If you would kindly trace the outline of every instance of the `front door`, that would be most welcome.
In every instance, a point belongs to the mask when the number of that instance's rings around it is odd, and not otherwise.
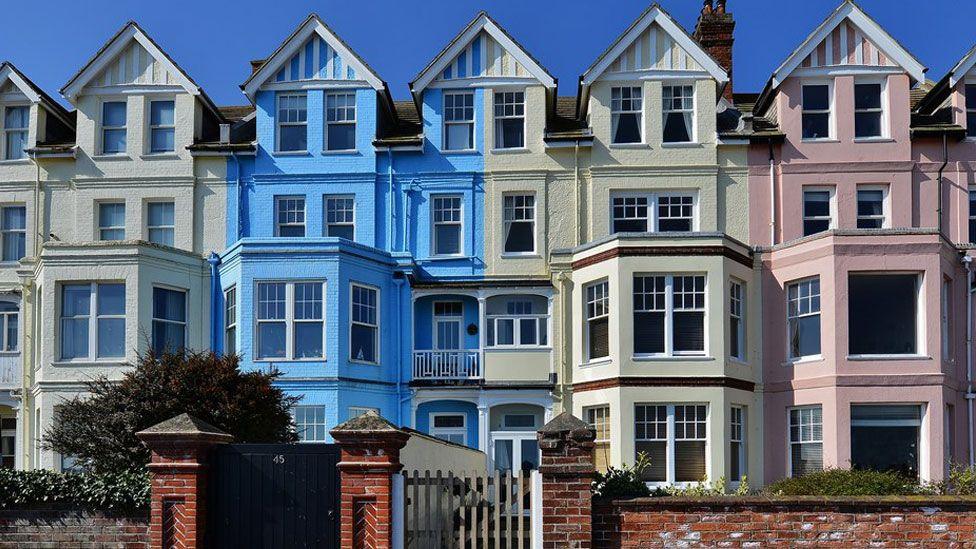
[[[540,462],[540,454],[536,432],[494,432],[491,436],[492,455],[495,469],[503,472],[510,471],[514,474],[521,472],[527,472],[538,469]]]

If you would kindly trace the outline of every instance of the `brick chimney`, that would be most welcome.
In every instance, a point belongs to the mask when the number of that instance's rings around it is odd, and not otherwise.
[[[710,53],[722,67],[728,70],[729,80],[723,95],[731,104],[732,101],[732,77],[733,61],[732,52],[734,37],[735,22],[732,14],[727,12],[726,7],[727,0],[704,0],[704,4],[694,32],[694,38],[698,40],[706,51]]]

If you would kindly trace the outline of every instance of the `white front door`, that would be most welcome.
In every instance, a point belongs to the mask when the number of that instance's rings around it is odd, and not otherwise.
[[[495,470],[510,471],[514,474],[538,469],[540,462],[540,454],[536,432],[532,431],[496,431],[491,434],[491,453]]]

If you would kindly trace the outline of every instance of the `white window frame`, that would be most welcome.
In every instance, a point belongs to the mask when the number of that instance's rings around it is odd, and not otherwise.
[[[175,97],[157,97],[150,100],[146,114],[146,126],[148,130],[146,144],[147,154],[152,155],[170,155],[176,153],[176,111],[177,107]],[[173,103],[173,124],[167,125],[152,125],[152,103],[168,102]],[[174,149],[157,151],[153,150],[153,133],[157,130],[173,130],[174,136]]]
[[[856,78],[852,90],[855,94],[852,104],[853,113],[852,116],[852,128],[855,136],[853,140],[857,142],[866,141],[886,140],[890,137],[888,114],[890,112],[888,99],[887,86],[887,77],[883,78]],[[880,86],[880,107],[876,109],[864,109],[858,110],[856,107],[856,86],[861,84],[870,85],[875,84]],[[856,121],[855,117],[857,113],[880,113],[880,135],[873,136],[856,137]]]
[[[324,236],[329,236],[329,228],[335,226],[347,226],[352,227],[353,241],[356,236],[356,196],[353,194],[328,194],[323,196],[323,222]],[[352,218],[348,221],[329,221],[330,205],[337,205],[339,201],[345,201],[351,199],[351,209],[336,209],[335,212],[351,212]]]
[[[467,433],[467,415],[463,412],[431,412],[429,415],[429,434],[436,438],[450,442],[439,436],[440,434],[447,435],[461,435],[463,440],[462,445],[468,446]],[[435,427],[435,417],[453,417],[459,415],[462,419],[462,427]]]
[[[807,142],[828,141],[832,141],[836,140],[836,104],[834,94],[834,86],[832,80],[814,80],[812,81],[802,81],[800,88],[801,93],[800,102],[800,135],[801,141]],[[824,113],[828,114],[828,137],[808,138],[803,136],[802,121],[804,114],[822,114]],[[806,86],[826,86],[828,97],[828,108],[826,111],[822,110],[810,110],[808,111],[803,108],[803,96]]]
[[[497,349],[518,348],[526,348],[530,349],[549,348],[549,316],[548,311],[544,313],[522,314],[485,314],[486,325],[490,324],[492,328],[491,334],[493,334],[490,341],[486,335],[485,344],[487,348]],[[521,322],[525,320],[533,321],[535,325],[536,339],[536,344],[521,343]],[[505,321],[511,321],[513,326],[513,344],[497,344],[499,331],[498,324]],[[519,301],[517,294],[506,298],[507,302]],[[543,326],[541,320],[546,320]]]
[[[709,317],[708,313],[709,303],[709,281],[706,273],[644,273],[634,272],[633,278],[648,278],[665,277],[664,337],[665,349],[664,353],[634,353],[634,358],[663,358],[686,357],[709,357]],[[674,351],[674,314],[676,310],[674,306],[674,278],[704,278],[704,288],[702,292],[704,299],[704,304],[702,308],[681,309],[677,312],[703,312],[703,351]],[[656,309],[636,309],[636,303],[633,312],[662,312]],[[637,295],[636,284],[632,290],[633,296]],[[642,292],[642,295],[653,295],[655,292]],[[681,292],[687,294],[694,292]]]
[[[20,150],[20,156],[13,158],[7,156],[7,145],[11,134],[17,133],[21,133],[25,134],[24,142],[25,146],[29,146],[30,132],[29,132],[31,116],[31,105],[28,103],[5,103],[0,106],[0,139],[0,160],[14,162],[27,160],[27,154]],[[27,108],[27,127],[9,128],[6,127],[6,114],[8,109],[16,109],[19,108]]]
[[[149,200],[146,206],[146,236],[147,240],[154,243],[161,244],[152,238],[152,231],[168,231],[172,234],[173,246],[176,246],[175,224],[176,212],[175,205],[175,201],[171,200]],[[172,205],[174,217],[173,225],[153,225],[150,211],[154,205],[165,205],[167,204]]]
[[[748,454],[747,450],[748,428],[748,407],[740,405],[732,405],[730,408],[730,414],[729,418],[730,426],[729,441],[730,461],[729,478],[731,484],[738,486],[743,476],[748,476]],[[732,477],[731,464],[732,443],[739,443],[738,455],[741,472],[739,478]]]
[[[498,151],[517,150],[522,150],[527,148],[528,139],[527,130],[527,109],[525,88],[519,88],[517,89],[496,89],[492,97],[492,101],[491,105],[494,123],[494,150]],[[503,132],[499,132],[500,124],[499,122],[506,119],[521,119],[523,128],[523,137],[522,144],[518,146],[500,146]],[[495,108],[496,105],[495,100],[499,94],[507,94],[509,93],[515,94],[522,93],[522,99],[521,103],[523,112],[522,116],[516,115],[497,115]],[[519,103],[517,100],[510,103],[504,102],[504,96],[502,105],[513,105],[513,110]]]
[[[686,146],[696,144],[699,142],[697,127],[697,87],[695,81],[672,81],[662,83],[662,103],[664,96],[664,88],[680,88],[691,87],[691,100],[692,104],[691,108],[672,109],[667,106],[662,104],[662,112],[661,125],[662,133],[661,137],[662,141],[662,147]],[[691,112],[691,119],[689,137],[688,141],[667,142],[664,138],[664,130],[668,114],[673,113],[687,113]]]
[[[621,207],[630,208],[640,208],[645,207],[636,201],[646,200],[647,216],[643,218],[647,225],[647,232],[660,232],[660,198],[672,198],[691,197],[692,205],[691,230],[686,232],[695,232],[699,230],[699,191],[694,189],[685,191],[681,190],[675,190],[651,192],[635,192],[631,191],[611,192],[609,203],[610,209],[608,218],[610,224],[608,234],[619,234],[614,231],[616,220],[626,221],[643,219],[639,217],[615,217],[615,201],[619,199],[625,201]],[[633,205],[625,204],[627,200],[635,200]]]
[[[444,106],[442,150],[453,153],[458,152],[468,152],[476,150],[475,137],[476,133],[474,107],[474,92],[462,90],[443,91],[443,102]],[[447,113],[446,100],[447,96],[458,97],[470,97],[472,102],[472,116],[470,120],[447,120],[446,111]],[[448,127],[454,125],[462,125],[470,127],[471,142],[469,148],[454,149],[448,148]],[[460,108],[463,113],[464,107],[456,107],[450,107],[455,110]]]
[[[701,480],[691,481],[676,481],[676,444],[678,440],[676,436],[677,432],[676,428],[675,411],[677,407],[688,407],[705,406],[705,416],[704,421],[706,433],[704,438],[696,437],[679,439],[693,441],[705,441],[704,455],[706,478],[713,479],[710,455],[711,413],[711,405],[706,402],[684,402],[674,403],[652,402],[638,402],[634,404],[635,452],[636,459],[636,441],[658,441],[662,439],[637,439],[636,434],[637,421],[636,416],[636,407],[641,406],[666,406],[667,412],[667,431],[666,440],[667,448],[666,452],[667,460],[665,481],[644,481],[648,486],[653,487],[675,486],[686,487],[699,484]]]
[[[791,478],[794,476],[793,465],[793,456],[794,448],[806,444],[821,444],[821,454],[823,454],[823,408],[821,404],[810,404],[808,405],[800,405],[787,408],[786,435],[788,446],[788,451],[786,456],[787,462],[787,476]],[[820,422],[820,427],[821,435],[820,439],[813,439],[813,426],[817,424],[811,419],[809,424],[803,423],[803,417],[799,418],[801,422],[796,425],[799,427],[800,440],[794,440],[792,436],[792,412],[795,410],[815,410],[819,409],[821,413]],[[809,426],[811,440],[803,440],[804,436],[804,426]],[[823,464],[823,455],[821,455],[821,461]]]
[[[275,237],[281,237],[281,227],[295,227],[302,226],[303,237],[289,237],[292,238],[302,238],[307,235],[307,201],[305,195],[276,195],[274,198],[274,217]],[[281,222],[280,216],[282,204],[286,202],[297,200],[301,200],[301,211],[302,220],[300,223],[296,221],[291,221]],[[300,212],[296,209],[289,209],[288,212]]]
[[[125,97],[118,97],[114,98],[106,98],[99,103],[99,109],[98,113],[99,121],[99,151],[102,156],[125,156],[128,152],[129,138],[128,125],[128,103]],[[124,107],[126,114],[125,126],[107,126],[104,122],[104,114],[105,104],[109,103],[121,103]],[[122,151],[114,152],[105,152],[105,134],[106,130],[125,130],[125,143]]]
[[[190,315],[189,304],[189,289],[159,284],[154,284],[152,290],[159,289],[181,293],[183,294],[184,306],[184,318],[182,321],[159,318],[154,315],[155,309],[154,302],[152,307],[153,313],[150,326],[153,326],[157,321],[164,324],[175,325],[181,327],[183,332],[184,347],[189,347],[188,336],[189,333],[187,329]],[[150,335],[150,343],[155,343],[151,341],[151,332]]]
[[[611,419],[611,411],[609,402],[583,407],[583,416],[590,427],[594,429],[596,436],[593,443],[611,443],[612,438],[611,435],[612,424]]]
[[[730,358],[743,362],[747,361],[748,355],[746,347],[748,338],[746,325],[747,313],[747,302],[746,283],[736,278],[731,278],[729,282],[729,313],[730,329],[729,354]],[[731,330],[731,323],[732,319],[738,320],[739,329],[736,340],[739,352],[738,355],[732,354],[732,337],[735,337]]]
[[[820,308],[815,312],[812,311],[812,299],[814,295],[811,289],[811,294],[805,298],[799,297],[799,286],[805,284],[811,283],[815,280],[820,281],[820,276],[812,276],[788,282],[785,286],[786,311],[787,329],[787,338],[786,343],[788,360],[791,362],[814,360],[822,358],[823,346],[823,319],[822,315],[823,307],[823,298],[822,287],[816,296],[820,297]],[[816,315],[819,319],[820,325],[820,353],[813,355],[794,356],[792,353],[792,347],[791,343],[793,336],[793,329],[790,323],[791,318],[802,318]],[[797,286],[797,301],[808,298],[811,302],[811,311],[804,314],[798,313],[791,317],[790,310],[790,302],[789,289],[793,286]]]
[[[431,257],[463,257],[465,252],[465,230],[464,226],[465,210],[465,201],[463,195],[457,194],[432,194],[430,200],[431,204],[430,208],[431,230]],[[438,253],[437,227],[441,225],[457,225],[459,228],[459,241],[458,252],[454,253]],[[458,206],[456,210],[458,214],[458,219],[449,221],[436,221],[438,200],[453,200],[458,199]],[[449,210],[453,211],[456,209],[452,207]]]
[[[27,217],[28,213],[25,203],[5,203],[0,205],[0,251],[5,250],[6,239],[21,234],[22,234],[25,245],[24,253],[27,254],[27,229],[28,221]],[[23,229],[4,229],[3,225],[8,209],[13,209],[20,208],[24,210],[24,219],[25,221]],[[15,260],[6,260],[0,261],[0,263],[17,263],[22,257]]]
[[[503,220],[502,247],[502,256],[514,257],[523,256],[533,256],[538,254],[538,247],[536,231],[536,214],[537,210],[536,197],[536,193],[529,191],[524,192],[515,191],[503,193],[502,199]],[[532,247],[531,251],[515,252],[505,250],[506,241],[511,223],[524,223],[526,222],[531,225],[532,243]],[[531,218],[516,219],[520,213],[531,212]],[[523,197],[523,206],[517,206],[515,203],[517,197]],[[526,206],[528,199],[531,199],[531,206]],[[512,202],[511,209],[507,203],[511,198]]]
[[[610,109],[611,117],[610,140],[611,146],[615,147],[633,145],[642,145],[647,143],[645,127],[643,88],[640,84],[635,86],[631,85],[625,86],[613,86],[610,91],[611,95]],[[635,142],[619,142],[615,141],[620,115],[623,114],[637,114],[638,124],[638,128],[640,135],[640,139]],[[625,89],[629,89],[631,94],[630,98],[625,100],[622,96]],[[622,106],[623,101],[631,101],[631,109],[623,109]],[[619,90],[621,95],[621,99],[613,99],[613,92]],[[621,109],[614,108],[615,101],[621,102]],[[634,93],[636,90],[636,98],[637,108],[633,108],[635,100]]]
[[[327,412],[327,406],[323,404],[297,404],[292,409],[292,420],[295,422],[296,432],[299,436],[299,443],[317,443],[326,442],[329,433],[324,429],[328,425]],[[303,422],[304,429],[301,428],[297,420],[297,415],[296,410],[300,407],[304,409],[319,408],[323,409],[323,423],[314,422],[314,416],[312,422]],[[307,439],[302,438],[302,433],[310,427],[322,426],[325,433],[325,437],[320,439],[319,438]]]
[[[909,357],[926,357],[925,317],[926,313],[925,304],[925,272],[893,270],[891,271],[853,271],[848,273],[848,285],[851,278],[859,276],[890,276],[894,275],[909,276],[915,278],[915,311],[916,317],[915,322],[916,326],[915,335],[915,353],[889,354],[850,354],[847,358],[864,359],[885,359],[890,358],[895,359]],[[848,330],[848,338],[850,339],[850,330]],[[848,346],[850,347],[850,340]]]
[[[255,309],[254,316],[254,361],[259,362],[321,362],[326,360],[327,354],[327,292],[326,280],[320,279],[302,279],[294,280],[263,279],[255,281],[254,305]],[[295,313],[294,292],[296,284],[320,284],[322,288],[322,319],[295,319]],[[295,357],[294,338],[296,325],[302,323],[315,323],[322,322],[322,355],[318,357]],[[260,297],[259,289],[262,284],[285,284],[285,319],[260,319],[258,310],[260,306]],[[260,357],[260,344],[259,329],[261,323],[285,323],[285,357]]]
[[[883,184],[858,184],[855,189],[855,206],[856,222],[862,219],[881,219],[881,228],[891,228],[890,199],[890,186]],[[858,213],[859,203],[859,195],[860,191],[882,191],[882,212],[881,216],[863,216]]]
[[[308,144],[308,98],[306,93],[282,93],[275,96],[275,109],[274,113],[275,121],[275,154],[307,154]],[[297,127],[302,125],[306,130],[306,149],[287,150],[283,151],[280,146],[281,140],[281,129],[284,127]],[[280,114],[281,110],[281,100],[286,99],[297,98],[304,97],[306,104],[305,110],[306,114],[305,121],[287,122],[282,121]]]
[[[16,310],[6,311],[0,311],[0,354],[18,354],[20,351],[20,341],[23,337],[20,322],[20,306],[19,302],[8,300],[0,300],[0,303],[10,304],[14,306]],[[16,326],[17,341],[15,341],[12,348],[8,339],[9,328],[12,321]]]
[[[584,322],[583,355],[587,363],[609,360],[612,355],[612,346],[609,341],[611,333],[608,325],[608,353],[606,356],[594,357],[590,357],[590,345],[592,322],[606,318],[609,325],[609,319],[613,306],[610,297],[610,287],[608,278],[587,283],[583,287],[583,302]],[[603,310],[602,313],[590,315],[590,305],[597,306],[598,303]],[[595,293],[591,300],[590,290],[599,286],[605,287],[601,296]]]
[[[813,233],[810,235],[806,235],[804,226],[806,221],[821,221],[825,219],[823,216],[807,216],[805,207],[806,201],[806,193],[811,192],[828,192],[828,205],[829,213],[828,226],[827,230],[832,230],[837,228],[837,211],[836,186],[814,185],[805,185],[801,187],[801,214],[802,218],[801,225],[801,233],[804,236],[812,236],[819,233]]]
[[[324,132],[323,141],[325,154],[336,153],[347,153],[357,151],[356,142],[358,131],[358,114],[357,95],[355,91],[340,91],[324,93],[324,105],[325,111],[323,119],[324,121]],[[328,140],[328,128],[333,125],[353,125],[354,139],[353,147],[345,149],[331,149]],[[329,97],[343,97],[347,99],[351,97],[352,101],[352,119],[330,120],[328,103]],[[350,107],[348,104],[341,107],[335,107],[335,111],[347,111]]]
[[[382,297],[381,289],[379,287],[359,282],[350,282],[349,289],[349,331],[348,341],[350,352],[349,361],[357,364],[378,365],[381,363],[382,355],[380,341],[381,319],[382,305],[381,301]],[[374,328],[374,338],[375,360],[371,361],[355,359],[351,356],[352,350],[352,326],[357,324]],[[354,320],[353,309],[355,305],[354,300],[354,289],[358,287],[372,291],[376,293],[375,320],[375,324],[370,324],[363,322]]]
[[[224,290],[224,326],[223,333],[225,355],[232,345],[236,354],[238,350],[237,347],[237,309],[238,305],[237,298],[237,289],[236,285],[232,285]],[[233,329],[233,337],[230,336]]]
[[[63,281],[58,284],[58,318],[58,357],[60,362],[119,362],[125,359],[126,339],[128,335],[128,329],[123,331],[123,355],[116,357],[98,357],[98,319],[120,319],[125,320],[127,314],[105,315],[98,314],[98,293],[100,285],[121,285],[124,292],[128,292],[124,281],[114,281],[106,280],[96,282],[74,281]],[[66,318],[88,318],[88,357],[64,358],[62,322]],[[87,316],[81,316],[65,317],[63,313],[63,294],[65,286],[81,286],[90,284],[89,305],[89,312]]]
[[[101,200],[96,202],[96,210],[95,214],[97,226],[97,240],[102,241],[114,241],[125,240],[127,235],[126,227],[127,209],[127,203],[123,200]],[[101,226],[101,208],[109,205],[121,205],[123,209],[123,220],[122,225]],[[109,239],[104,237],[105,231],[117,231],[122,230],[122,237],[118,239]]]

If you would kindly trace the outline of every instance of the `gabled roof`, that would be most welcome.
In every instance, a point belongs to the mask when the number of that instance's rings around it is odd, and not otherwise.
[[[387,93],[387,85],[368,64],[359,56],[329,27],[317,15],[313,13],[307,17],[299,27],[267,58],[259,66],[240,87],[252,102],[258,89],[285,67],[286,62],[290,64],[293,58],[303,59],[307,48],[311,49],[312,57],[320,61],[320,66],[305,65],[311,70],[288,80],[362,80],[378,91]],[[335,65],[324,56],[314,42],[309,45],[309,40],[317,35],[347,71],[337,70],[331,74],[325,74],[326,65],[337,69],[340,65]],[[313,76],[306,76],[310,71]]]
[[[203,103],[218,119],[222,119],[218,109],[198,84],[134,21],[129,21],[111,38],[94,55],[64,86],[60,91],[69,101],[73,101],[86,86],[105,74],[105,70],[118,60],[120,68],[125,69],[125,61],[120,60],[120,56],[132,51],[132,55],[140,56],[139,60],[129,66],[125,75],[117,79],[122,83],[158,84],[162,83],[175,84],[181,87],[188,93],[199,98]],[[141,59],[142,53],[138,50],[128,50],[134,42],[152,59]],[[165,75],[157,75],[154,67],[155,63],[160,66]]]
[[[2,88],[5,82],[10,82],[33,103],[37,103],[41,104],[52,114],[60,119],[70,127],[74,127],[74,119],[68,112],[68,111],[47,94],[22,73],[10,62],[4,61],[0,63],[0,88]]]
[[[952,88],[973,69],[976,64],[976,46],[973,46],[963,57],[948,73],[949,83]]]
[[[436,78],[446,75],[445,71],[463,55],[467,67],[466,59],[471,58],[471,70],[466,70],[466,74],[471,74],[475,77],[507,77],[517,75],[519,66],[548,89],[556,88],[556,79],[519,43],[507,31],[485,12],[481,11],[459,32],[410,83],[410,89],[415,95],[419,94]],[[512,62],[507,65],[507,74],[502,74],[500,63],[489,62],[487,48],[478,47],[480,55],[467,54],[480,34],[484,33],[506,53],[511,56]],[[475,68],[479,74],[474,76]]]
[[[670,40],[680,48],[700,67],[719,83],[723,84],[729,81],[728,72],[680,25],[661,7],[655,3],[648,8],[602,53],[580,77],[581,86],[589,86],[608,70],[643,34],[655,24],[665,31]],[[646,71],[656,69],[658,55],[652,54],[640,65],[647,65]],[[657,52],[657,44],[655,39],[654,43],[647,46]]]

